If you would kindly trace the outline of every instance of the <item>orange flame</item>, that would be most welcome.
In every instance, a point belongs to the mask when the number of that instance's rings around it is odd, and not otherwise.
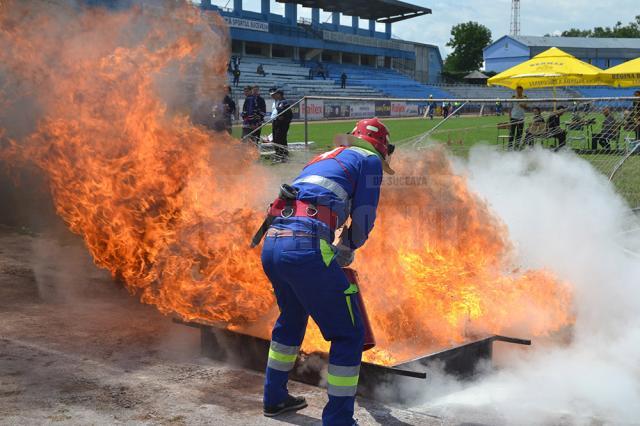
[[[0,138],[6,143],[0,157],[14,165],[33,162],[47,175],[56,210],[72,231],[82,236],[97,265],[119,277],[131,292],[164,313],[247,331],[267,338],[275,311],[272,290],[262,271],[258,250],[248,250],[249,239],[262,219],[265,199],[274,193],[272,179],[249,148],[223,134],[214,134],[189,123],[189,107],[198,99],[218,99],[226,79],[227,35],[219,15],[205,16],[184,2],[167,2],[164,8],[147,8],[115,13],[94,10],[73,10],[46,2],[2,2],[0,12],[0,71],[5,78],[0,90],[0,104],[10,111],[17,111],[22,97],[33,102],[33,127],[23,136],[0,115]],[[365,355],[368,360],[388,364],[480,334],[516,331],[535,336],[548,334],[572,323],[570,289],[547,271],[514,271],[506,229],[481,200],[469,191],[463,178],[454,174],[443,150],[431,149],[403,158],[396,166],[400,175],[384,184],[378,222],[370,240],[355,263],[363,279],[363,289],[379,346]],[[318,329],[310,328],[304,347],[307,351],[327,349]]]

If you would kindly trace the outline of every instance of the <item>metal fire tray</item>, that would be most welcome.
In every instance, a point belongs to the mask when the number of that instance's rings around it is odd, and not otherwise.
[[[503,342],[524,345],[532,345],[530,340],[520,339],[497,335],[492,335],[444,350],[418,357],[393,366],[384,366],[365,362],[361,365],[358,395],[388,402],[399,401],[408,402],[412,397],[401,391],[407,389],[418,380],[427,380],[427,371],[433,363],[437,363],[446,372],[462,378],[469,378],[474,374],[477,363],[482,360],[491,361],[493,349],[493,342]],[[257,371],[265,371],[270,342],[264,339],[208,325],[174,319],[174,322],[200,329],[202,354],[208,357]],[[327,361],[327,354],[321,353],[303,354],[298,358],[295,367],[290,376],[293,380],[317,386],[323,381],[319,365],[325,365]],[[376,391],[385,388],[383,393]]]

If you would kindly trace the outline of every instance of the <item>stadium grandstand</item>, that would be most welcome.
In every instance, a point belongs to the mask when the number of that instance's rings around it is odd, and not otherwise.
[[[240,72],[239,83],[231,90],[240,110],[243,101],[242,88],[248,85],[259,85],[265,91],[274,86],[282,88],[291,102],[309,96],[362,98],[425,99],[422,103],[410,109],[412,115],[423,111],[430,96],[439,100],[458,99],[510,99],[514,93],[505,87],[490,87],[483,84],[442,84],[443,59],[437,46],[419,41],[399,40],[392,33],[394,23],[433,13],[429,8],[395,0],[357,0],[346,2],[330,0],[192,0],[205,13],[220,14],[228,25],[231,41],[231,63],[228,75],[229,83],[233,82],[233,69],[236,65]],[[484,49],[485,72],[498,72],[522,62],[554,45],[583,60],[605,69],[640,55],[640,39],[609,39],[565,37],[503,36]],[[635,90],[605,87],[565,87],[527,90],[526,96],[533,99],[632,96]],[[116,9],[131,7],[136,0],[82,0],[87,4],[104,6]],[[343,73],[347,76],[346,87],[342,88],[341,77]],[[324,113],[322,118],[339,118]],[[464,111],[476,110],[469,104]],[[271,102],[267,102],[267,110],[271,109]],[[265,73],[258,73],[260,65]],[[303,118],[296,114],[295,119]]]
[[[442,60],[438,46],[392,38],[392,26],[395,22],[431,13],[430,9],[394,0],[355,1],[343,2],[324,0],[277,0],[284,5],[284,16],[271,12],[271,1],[262,0],[260,12],[244,10],[242,0],[233,0],[233,8],[218,6],[208,0],[204,0],[199,4],[203,10],[219,13],[228,23],[232,40],[232,55],[240,59],[240,85],[257,84],[264,87],[275,83],[284,87],[291,97],[313,94],[356,96],[426,97],[430,93],[437,97],[451,97],[449,93],[430,85],[440,83]],[[298,9],[303,6],[311,9],[311,19],[298,18]],[[348,76],[347,89],[340,89],[340,76],[344,71]],[[341,15],[351,16],[351,26],[342,25]],[[325,22],[320,21],[321,12],[330,14],[330,19]],[[256,71],[261,63],[267,76],[258,75]],[[360,28],[361,19],[368,20],[368,28]],[[318,75],[319,68],[323,70],[324,78]],[[314,73],[314,82],[308,81]],[[377,30],[383,25],[384,31]]]

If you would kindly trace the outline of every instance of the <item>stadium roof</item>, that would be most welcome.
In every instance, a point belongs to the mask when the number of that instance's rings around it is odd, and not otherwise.
[[[510,37],[527,46],[532,47],[548,47],[569,48],[604,49],[640,49],[640,38],[601,38],[579,37],[553,37],[531,36],[510,36]]]
[[[374,20],[380,23],[391,23],[431,13],[431,9],[426,8],[395,0],[351,0],[347,1],[337,0],[276,0],[280,3],[290,3],[299,4],[305,7],[314,8],[318,8],[328,12],[339,12],[351,16],[356,16],[360,18]]]

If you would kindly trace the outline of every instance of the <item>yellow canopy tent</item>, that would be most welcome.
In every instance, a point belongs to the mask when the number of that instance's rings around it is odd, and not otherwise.
[[[609,85],[617,87],[629,87],[640,86],[640,58],[636,58],[608,69],[602,72],[602,80]]]
[[[602,73],[601,69],[578,59],[571,55],[557,48],[553,47],[528,60],[496,75],[488,80],[488,85],[493,86],[498,85],[513,89],[520,85],[525,89],[567,86],[588,86],[605,84],[600,77]]]

